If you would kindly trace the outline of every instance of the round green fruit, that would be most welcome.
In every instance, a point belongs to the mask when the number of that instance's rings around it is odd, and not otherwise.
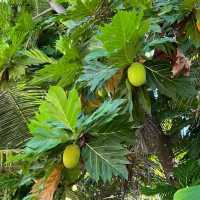
[[[76,167],[79,162],[80,156],[80,150],[79,146],[75,144],[70,144],[72,145],[68,145],[65,149],[63,155],[63,163],[66,168],[71,169]]]
[[[146,70],[143,64],[139,63],[134,63],[129,67],[128,72],[128,78],[130,82],[133,86],[138,87],[142,85],[146,82]]]

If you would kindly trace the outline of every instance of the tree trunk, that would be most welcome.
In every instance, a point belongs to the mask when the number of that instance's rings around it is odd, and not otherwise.
[[[140,133],[144,141],[149,153],[151,154],[154,153],[157,155],[162,166],[167,180],[170,184],[174,184],[173,171],[174,164],[173,161],[174,156],[170,146],[170,138],[163,133],[161,128],[159,124],[155,121],[152,116],[146,115],[143,126],[142,127],[140,130]]]

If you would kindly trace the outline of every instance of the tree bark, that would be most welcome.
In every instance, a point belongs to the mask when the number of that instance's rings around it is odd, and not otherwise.
[[[170,145],[170,138],[164,134],[160,126],[152,116],[146,115],[145,120],[144,118],[144,123],[141,129],[140,128],[140,133],[150,154],[155,153],[158,157],[164,171],[165,176],[168,182],[169,183],[174,185],[175,184],[173,176],[174,161],[173,163],[174,156]]]

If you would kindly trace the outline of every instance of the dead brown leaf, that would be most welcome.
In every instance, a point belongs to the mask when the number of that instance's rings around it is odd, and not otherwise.
[[[106,91],[112,95],[112,96],[116,93],[121,79],[123,74],[123,69],[121,70],[119,70],[112,78],[107,81],[105,87]]]
[[[48,177],[47,179],[41,179],[37,180],[33,187],[31,192],[35,198],[37,198],[39,200],[53,200],[53,197],[56,190],[58,186],[60,180],[62,167],[56,167],[51,173]]]
[[[190,72],[191,61],[186,57],[185,56],[178,48],[177,51],[176,56],[174,60],[174,64],[172,70],[173,77],[174,77],[180,74],[181,73],[183,73],[184,76],[189,76]]]

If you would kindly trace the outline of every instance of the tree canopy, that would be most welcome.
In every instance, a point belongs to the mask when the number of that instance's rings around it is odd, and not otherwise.
[[[1,0],[0,5],[0,199],[11,200],[82,200],[127,199],[198,200],[200,196],[200,69],[200,0],[37,0]]]

